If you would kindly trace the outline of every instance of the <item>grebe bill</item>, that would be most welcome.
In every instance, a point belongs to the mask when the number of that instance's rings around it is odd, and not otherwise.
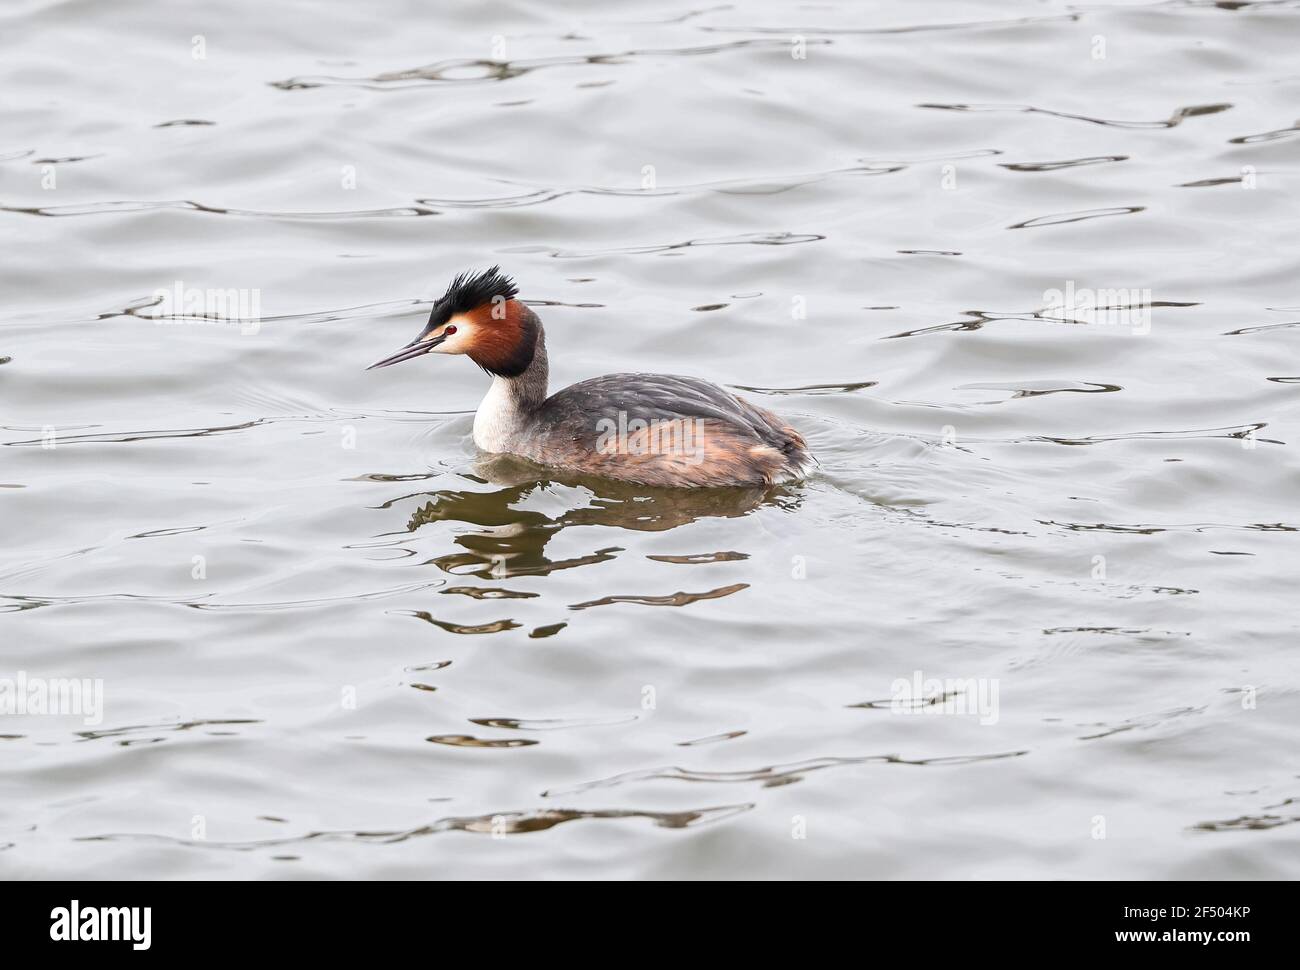
[[[766,486],[803,479],[817,464],[801,435],[771,412],[758,407],[709,382],[691,377],[639,373],[613,374],[582,381],[549,396],[545,334],[539,317],[519,299],[513,281],[495,267],[476,275],[460,274],[434,305],[427,324],[414,341],[368,369],[383,367],[430,353],[467,355],[494,379],[476,413],[473,434],[475,445],[486,452],[518,455],[545,466],[645,485],[677,487]]]

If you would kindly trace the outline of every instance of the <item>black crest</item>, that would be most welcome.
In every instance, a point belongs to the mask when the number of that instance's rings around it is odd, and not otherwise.
[[[462,273],[454,278],[443,297],[438,302],[438,308],[448,316],[467,313],[499,297],[509,301],[517,296],[518,290],[512,279],[501,272],[499,266],[494,266],[487,270],[476,274]]]

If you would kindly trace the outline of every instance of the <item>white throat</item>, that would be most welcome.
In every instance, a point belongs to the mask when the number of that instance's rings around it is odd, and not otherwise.
[[[481,450],[496,453],[506,453],[512,451],[511,444],[524,429],[527,415],[523,407],[515,379],[495,375],[492,384],[479,406],[475,415],[473,430],[473,440]]]
[[[476,412],[473,429],[473,440],[480,450],[495,453],[519,453],[525,448],[532,423],[547,397],[548,375],[549,371],[544,336],[540,322],[532,317],[536,332],[532,359],[522,373],[512,377],[494,374],[492,383]]]

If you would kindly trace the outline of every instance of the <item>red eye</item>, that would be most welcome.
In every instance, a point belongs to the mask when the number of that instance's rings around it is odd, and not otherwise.
[[[444,336],[449,336],[454,334],[457,332],[457,328],[454,326],[447,326],[444,331]]]

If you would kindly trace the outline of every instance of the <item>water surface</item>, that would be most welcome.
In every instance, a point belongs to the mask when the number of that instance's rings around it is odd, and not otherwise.
[[[1300,871],[1296,588],[1300,187],[1300,3],[1022,3],[466,4],[79,3],[26,0],[4,10],[0,152],[0,676],[101,678],[104,720],[32,714],[0,718],[0,871],[9,877],[451,877],[1290,878]],[[619,369],[687,373],[724,383],[793,420],[822,462],[810,481],[766,495],[662,492],[546,478],[510,463],[478,463],[468,433],[486,378],[464,360],[428,359],[368,374],[362,368],[411,339],[452,274],[500,262],[547,324],[554,386]],[[996,697],[995,717],[899,711],[897,680],[965,680],[967,700]],[[168,311],[155,294],[176,287],[257,290],[260,322]],[[1102,291],[1108,312],[1055,313],[1049,291]]]

